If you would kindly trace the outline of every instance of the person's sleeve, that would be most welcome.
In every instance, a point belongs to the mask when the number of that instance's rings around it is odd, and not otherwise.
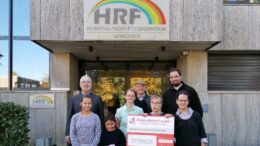
[[[70,127],[70,136],[71,144],[74,146],[80,146],[77,140],[76,133],[76,127],[75,116],[71,118]]]
[[[175,115],[174,126],[174,140],[173,138],[174,142],[175,144],[177,140],[176,138],[178,134],[177,128],[177,124],[176,117]]]
[[[72,98],[70,98],[68,106],[67,123],[66,121],[66,123],[65,136],[69,136],[70,134],[70,125],[71,119],[74,113],[73,109],[73,105]]]
[[[104,109],[103,102],[101,97],[99,97],[100,100],[98,105],[99,107],[98,106],[99,112],[99,116],[101,123],[102,127],[104,128],[105,127],[104,124]]]
[[[191,99],[192,104],[191,108],[196,111],[200,114],[201,118],[203,117],[203,112],[202,107],[199,96],[198,95],[196,91],[194,90],[196,89],[193,89]]]
[[[119,131],[118,130],[119,134],[119,138],[118,136],[119,140],[118,146],[126,146],[126,139],[123,133],[120,129],[118,129]]]
[[[104,133],[102,131],[101,134],[100,140],[98,146],[104,146]]]
[[[140,114],[144,113],[143,109],[141,107],[140,110]]]
[[[96,146],[97,146],[100,140],[101,134],[101,124],[100,120],[98,116],[96,116],[95,121],[95,136],[93,140],[93,145]]]
[[[164,92],[162,99],[163,98],[162,112],[166,114],[169,112],[167,110],[166,97]]]
[[[116,111],[115,118],[119,121],[121,121],[120,110],[118,108]]]
[[[202,139],[200,140],[207,138],[203,123],[202,119],[198,113],[197,120],[199,132],[199,137]]]

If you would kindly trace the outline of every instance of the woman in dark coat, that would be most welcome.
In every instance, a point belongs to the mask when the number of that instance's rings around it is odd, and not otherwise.
[[[178,94],[176,101],[178,106],[178,109],[176,113],[175,120],[175,139],[176,145],[174,146],[206,146],[207,140],[206,135],[201,116],[198,112],[193,110],[189,107],[188,108],[189,102],[189,97],[188,92],[184,91],[180,91]]]

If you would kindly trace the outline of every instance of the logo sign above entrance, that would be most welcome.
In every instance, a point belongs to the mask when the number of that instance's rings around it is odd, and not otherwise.
[[[87,40],[159,40],[169,40],[169,0],[84,0],[84,39]]]

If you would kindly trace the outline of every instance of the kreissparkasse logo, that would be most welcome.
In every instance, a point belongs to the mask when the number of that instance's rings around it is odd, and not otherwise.
[[[129,123],[135,125],[135,121],[136,123],[135,119],[136,121],[135,117],[132,117],[129,121]]]

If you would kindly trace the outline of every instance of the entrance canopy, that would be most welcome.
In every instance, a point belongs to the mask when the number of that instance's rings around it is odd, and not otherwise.
[[[80,41],[50,41],[42,40],[36,42],[55,53],[65,52],[70,53],[80,60],[91,61],[168,61],[175,60],[179,56],[185,51],[193,50],[206,50],[210,48],[217,43],[213,42],[174,42],[164,41],[166,42],[160,41],[145,41],[147,42],[139,41]]]

